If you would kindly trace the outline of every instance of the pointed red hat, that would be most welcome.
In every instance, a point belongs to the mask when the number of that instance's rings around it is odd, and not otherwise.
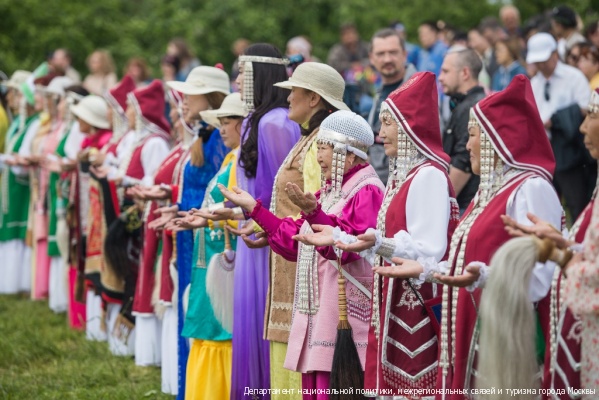
[[[125,75],[121,81],[115,86],[105,93],[105,98],[110,105],[116,110],[120,113],[124,115],[125,111],[127,107],[127,95],[136,89],[136,86],[134,81],[130,75]]]
[[[165,116],[165,107],[166,109],[165,94],[161,80],[154,79],[148,86],[137,89],[128,94],[128,98],[136,108],[137,113],[142,116],[143,121],[152,132],[168,136],[170,130],[170,126]]]
[[[505,90],[493,94],[478,102],[472,109],[476,119],[483,129],[487,132],[495,150],[506,164],[516,168],[536,172],[551,181],[555,167],[555,158],[535,101],[531,85],[528,78],[523,75],[517,75]]]
[[[421,153],[430,159],[439,163],[449,170],[450,157],[443,151],[438,112],[438,95],[435,76],[432,72],[421,72],[415,74],[407,81],[389,95],[382,105],[381,110],[387,109],[392,113],[408,136]]]

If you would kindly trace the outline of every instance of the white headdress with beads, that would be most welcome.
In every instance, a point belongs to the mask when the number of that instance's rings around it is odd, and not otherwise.
[[[345,162],[346,156],[348,151],[365,160],[367,159],[367,149],[374,144],[374,135],[371,128],[364,118],[350,111],[340,110],[326,117],[321,124],[317,136],[317,142],[332,145],[333,147],[333,157],[331,170],[332,174],[331,176],[332,184],[328,194],[331,199],[337,199],[341,197],[341,189],[343,181]],[[322,188],[325,189],[324,174],[322,177]]]
[[[286,66],[289,64],[289,60],[281,58],[249,55],[243,55],[239,57],[239,67],[243,67],[243,72],[244,76],[243,83],[243,95],[244,105],[247,112],[251,112],[255,109],[254,102],[254,86],[253,67],[253,63],[262,63]]]

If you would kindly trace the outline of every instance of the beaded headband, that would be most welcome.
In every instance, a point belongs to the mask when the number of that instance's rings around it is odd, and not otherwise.
[[[243,65],[244,70],[243,93],[244,107],[248,113],[254,111],[254,93],[253,62],[286,66],[289,64],[289,60],[281,58],[250,55],[241,55],[239,58],[239,66]]]
[[[345,145],[347,146],[347,150],[355,154],[359,157],[365,160],[368,158],[367,154],[368,146],[358,141],[340,133],[331,130],[320,128],[317,135],[317,142],[329,144],[334,146],[338,144]]]

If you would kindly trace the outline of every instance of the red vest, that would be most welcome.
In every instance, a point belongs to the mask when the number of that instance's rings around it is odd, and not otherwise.
[[[563,395],[555,394],[558,399],[573,399],[568,393],[568,388],[581,389],[580,374],[581,352],[581,339],[580,335],[581,325],[579,318],[570,311],[562,301],[560,294],[563,275],[560,273],[557,282],[552,282],[555,286],[540,303],[548,316],[546,319],[545,330],[546,337],[551,336],[550,313],[554,311],[555,325],[554,337],[546,341],[543,388],[563,391]],[[585,235],[591,219],[594,199],[586,207],[577,220],[580,224],[575,236],[576,243],[583,243]],[[552,342],[556,345],[554,354],[551,347]],[[543,399],[555,398],[544,394]],[[553,309],[550,305],[554,303]]]
[[[145,215],[143,251],[140,261],[139,273],[136,285],[133,308],[133,312],[140,314],[153,314],[152,297],[155,281],[155,268],[159,243],[163,235],[158,236],[156,231],[147,228],[147,224],[158,218],[153,212],[160,206],[153,200],[147,208]],[[157,171],[154,178],[155,184],[169,184],[172,180],[173,174],[176,166],[183,152],[182,147],[179,145],[171,151]]]
[[[150,134],[146,138],[142,139],[141,143],[137,144],[133,151],[129,164],[126,171],[126,176],[140,180],[144,178],[145,175],[141,158],[143,148],[148,141],[152,138],[156,137],[162,139],[162,136]]]
[[[426,301],[440,295],[435,284],[427,283],[420,285],[412,283],[413,290],[409,285],[407,280],[383,278],[381,280],[380,294],[380,330],[377,338],[372,325],[369,330],[365,375],[365,389],[393,389],[397,395],[400,389],[422,389],[435,387],[438,363],[438,348],[436,331],[429,317],[417,296]],[[406,203],[412,181],[421,168],[432,166],[443,172],[446,176],[450,198],[456,198],[446,170],[434,162],[428,161],[410,171],[406,180],[391,201],[385,217],[385,234],[389,239],[401,230],[408,231],[406,216]],[[452,202],[447,237],[448,245],[458,221],[457,203]],[[448,256],[446,251],[444,259]]]
[[[451,332],[453,323],[451,310],[456,299],[453,298],[453,288],[445,286],[444,290],[449,290],[448,317],[441,323],[447,326],[448,336],[449,360],[450,364],[449,371],[445,384],[445,388],[458,391],[465,388],[470,389],[474,387],[472,376],[476,367],[476,352],[473,350],[478,341],[478,335],[474,334],[481,293],[481,289],[477,289],[472,293],[463,288],[458,288],[457,308],[455,326],[455,332]],[[539,176],[532,173],[524,173],[514,177],[500,189],[473,223],[468,234],[464,257],[464,268],[472,262],[479,261],[488,265],[495,251],[511,238],[505,230],[500,216],[506,214],[508,202],[513,193],[528,179]],[[451,275],[456,275],[457,250],[455,259],[451,260]],[[437,389],[441,389],[443,385],[443,375],[440,371],[438,378]],[[446,395],[444,399],[464,399],[463,395]],[[461,220],[464,221],[473,209],[472,202]],[[463,246],[461,237],[458,246]],[[436,398],[443,398],[440,394]],[[455,349],[452,345],[455,340]],[[452,354],[455,359],[452,363]]]

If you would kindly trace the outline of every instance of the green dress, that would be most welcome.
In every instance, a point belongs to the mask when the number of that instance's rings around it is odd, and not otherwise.
[[[209,228],[209,227],[197,229],[195,233],[193,256],[192,260],[195,260],[192,270],[188,309],[185,319],[182,335],[186,337],[203,340],[218,341],[224,341],[233,339],[231,333],[224,329],[215,316],[206,288],[207,267],[213,256],[223,252],[225,248],[224,230],[221,223],[219,227]],[[230,181],[235,175],[234,169],[236,158],[231,155],[232,151],[225,159],[219,171],[208,185],[202,207],[206,207],[225,200],[218,188],[217,183],[230,188]],[[235,249],[236,238],[230,234],[232,248]]]
[[[49,176],[49,185],[47,194],[48,206],[48,256],[53,257],[57,257],[61,255],[57,244],[56,237],[57,223],[59,214],[65,212],[65,196],[63,193],[62,187],[63,182],[60,178],[62,174],[55,172],[51,172]],[[55,151],[55,155],[61,159],[66,156],[65,147],[70,131],[70,129],[60,141]]]
[[[27,232],[27,224],[29,211],[30,189],[28,176],[19,176],[13,173],[11,168],[5,168],[2,174],[0,184],[0,242],[8,241],[18,239],[25,240]],[[6,154],[17,153],[21,146],[28,128],[38,116],[34,115],[26,119],[23,129],[19,129],[20,116],[14,119],[9,130],[6,140]]]

